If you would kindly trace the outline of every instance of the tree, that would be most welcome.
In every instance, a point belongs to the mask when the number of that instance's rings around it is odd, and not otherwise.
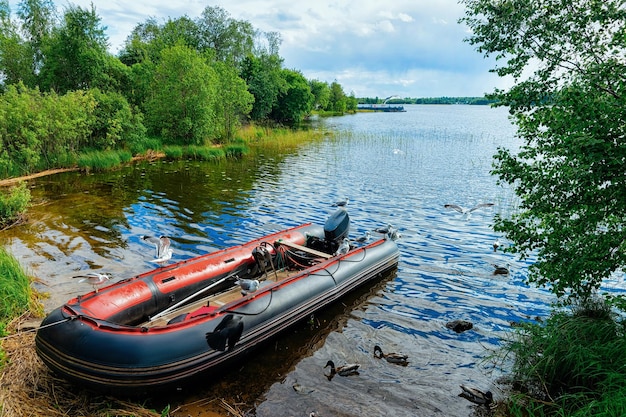
[[[163,50],[161,59],[154,72],[154,78],[151,89],[151,94],[146,103],[146,125],[151,132],[158,134],[173,142],[188,145],[201,145],[214,137],[216,124],[215,113],[215,103],[217,99],[217,81],[214,71],[197,52],[184,45],[179,45]]]
[[[222,62],[216,62],[213,66],[217,76],[218,84],[217,88],[216,113],[217,126],[216,129],[217,136],[222,141],[233,139],[236,130],[241,124],[241,120],[250,113],[254,100],[254,96],[248,92],[247,86],[244,80],[240,78],[235,68]]]
[[[327,110],[336,112],[342,114],[346,112],[347,106],[347,101],[345,93],[341,85],[335,80],[330,87],[330,96],[328,104]]]
[[[211,50],[218,61],[226,62],[234,66],[238,65],[252,52],[254,44],[254,36],[255,32],[252,25],[248,22],[243,20],[236,20],[230,17],[227,11],[220,7],[206,7],[202,13],[201,18],[197,19],[196,22],[200,35],[201,42],[197,48],[202,51]]]
[[[282,69],[282,76],[287,86],[284,92],[280,93],[276,104],[271,113],[273,119],[280,122],[299,123],[305,116],[310,114],[313,104],[315,98],[311,92],[308,82],[300,72],[293,70]]]
[[[110,63],[107,50],[108,39],[105,34],[105,28],[100,25],[100,20],[92,4],[90,11],[73,5],[65,11],[63,24],[54,30],[45,54],[45,61],[42,67],[40,77],[40,87],[44,90],[54,90],[62,93],[73,90],[95,88],[106,88],[110,81],[107,72]]]
[[[330,88],[328,83],[320,81],[315,79],[316,80],[310,80],[309,83],[311,91],[315,98],[314,100],[313,107],[315,109],[323,109],[327,107],[329,102],[330,96]]]
[[[282,61],[279,56],[275,55],[262,54],[259,57],[250,55],[245,59],[242,65],[241,77],[246,81],[249,91],[255,98],[252,110],[250,115],[253,120],[259,121],[266,120],[275,106],[277,102],[279,94],[287,90],[287,86],[285,81],[281,74],[281,69]]]
[[[493,71],[502,76],[511,76],[515,83],[508,91],[497,90],[490,96],[509,108],[524,144],[518,152],[500,148],[495,156],[493,172],[501,182],[510,184],[521,199],[520,211],[509,218],[497,217],[494,229],[505,233],[523,259],[535,252],[539,260],[530,267],[529,281],[549,288],[558,296],[566,299],[585,299],[596,292],[603,280],[626,265],[626,177],[623,170],[626,165],[626,44],[626,11],[621,0],[462,0],[467,9],[463,20],[473,32],[467,40],[486,56],[494,55],[499,65]]]

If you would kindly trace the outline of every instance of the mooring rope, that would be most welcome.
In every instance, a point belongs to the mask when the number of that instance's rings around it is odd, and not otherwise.
[[[44,325],[45,326],[40,326],[36,328],[29,329],[21,331],[16,332],[18,333],[13,334],[3,337],[0,338],[0,341],[6,340],[15,337],[19,336],[23,334],[32,332],[50,327],[69,321],[74,319],[78,316],[73,316],[62,320]]]

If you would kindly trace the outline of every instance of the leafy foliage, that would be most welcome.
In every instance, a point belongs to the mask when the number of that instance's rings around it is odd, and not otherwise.
[[[510,109],[524,143],[518,153],[500,148],[495,158],[493,173],[503,182],[511,184],[522,201],[520,212],[509,218],[497,217],[495,229],[507,234],[522,257],[537,253],[539,261],[530,267],[529,281],[549,287],[558,297],[588,298],[598,289],[603,280],[626,265],[626,207],[622,202],[626,196],[626,178],[623,167],[626,163],[626,97],[626,62],[625,57],[626,11],[621,0],[539,0],[531,2],[520,0],[462,0],[467,7],[466,16],[462,21],[470,26],[472,34],[468,40],[487,56],[494,54],[498,62],[506,62],[493,70],[501,76],[512,76],[517,83],[508,91],[496,90],[492,96]]]
[[[215,103],[217,99],[217,81],[215,72],[197,52],[183,45],[177,45],[163,51],[161,60],[156,68],[151,90],[152,94],[145,105],[148,115],[146,119],[149,130],[171,141],[188,145],[201,145],[215,135]]]

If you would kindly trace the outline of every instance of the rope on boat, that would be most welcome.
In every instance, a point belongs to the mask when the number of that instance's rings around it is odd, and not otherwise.
[[[0,338],[0,341],[6,340],[15,337],[19,336],[25,333],[28,333],[33,332],[60,324],[69,321],[76,319],[79,316],[71,316],[71,317],[41,326],[34,328],[21,331],[18,331],[17,333],[3,337]]]

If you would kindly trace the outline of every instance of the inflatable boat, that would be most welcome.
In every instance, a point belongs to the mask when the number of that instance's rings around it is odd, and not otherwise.
[[[207,375],[211,378],[219,378],[218,370],[273,336],[358,287],[397,266],[399,255],[395,231],[387,230],[378,238],[366,243],[348,239],[350,220],[345,209],[339,209],[329,217],[324,226],[306,224],[268,235],[243,244],[167,265],[109,285],[72,299],[49,314],[38,329],[36,337],[36,350],[43,362],[56,374],[70,381],[99,391],[128,394],[181,385],[193,376]]]

